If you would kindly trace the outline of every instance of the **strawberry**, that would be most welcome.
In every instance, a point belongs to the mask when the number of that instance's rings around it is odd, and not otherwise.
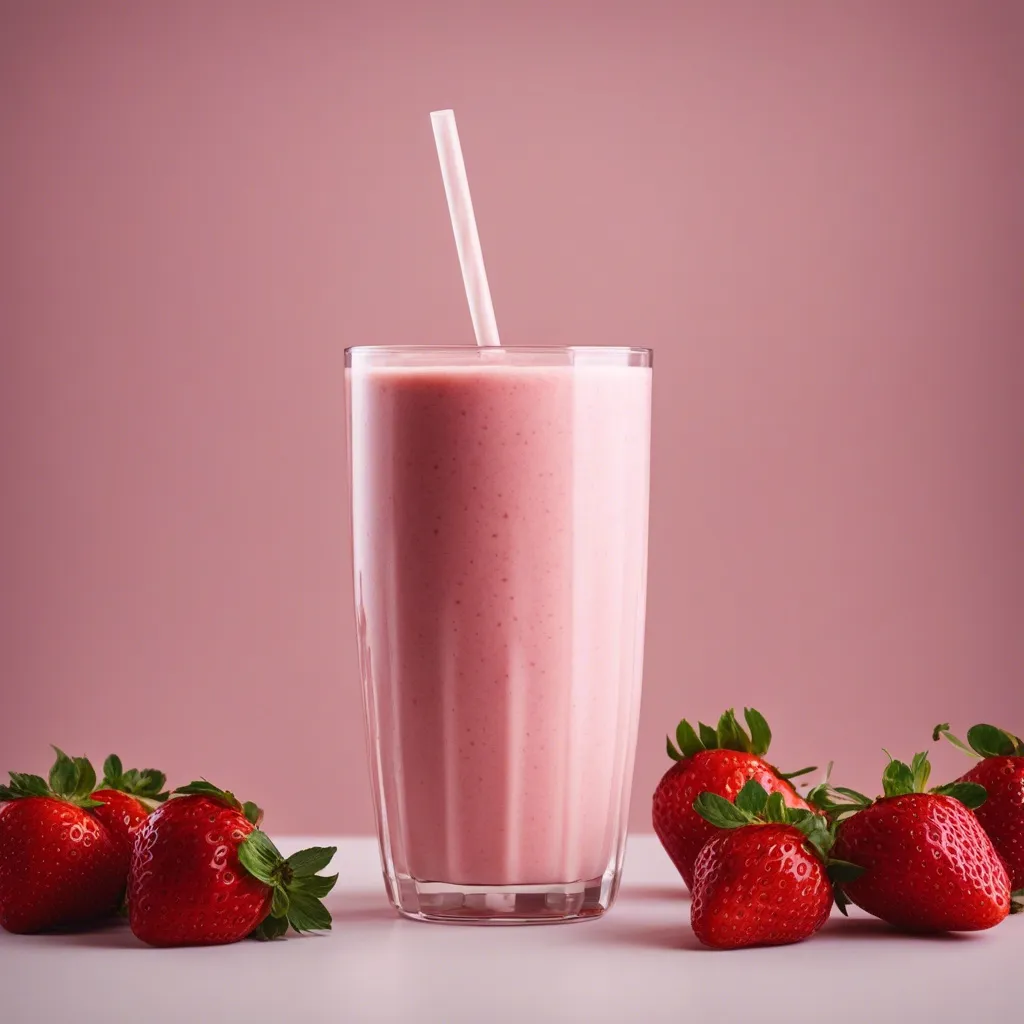
[[[9,786],[0,786],[0,916],[0,926],[11,932],[27,933],[95,922],[115,912],[125,887],[126,867],[124,858],[105,826],[90,813],[99,805],[90,797],[97,780],[94,769],[86,758],[71,758],[55,748],[57,757],[47,781],[38,776],[11,772]]]
[[[788,780],[814,770],[810,767],[784,776],[763,759],[771,742],[771,732],[764,718],[755,709],[743,709],[750,735],[738,723],[733,709],[723,713],[716,729],[699,722],[699,735],[686,720],[680,722],[676,732],[678,751],[669,738],[666,743],[668,755],[676,762],[660,780],[653,797],[653,828],[688,887],[693,888],[694,864],[701,849],[716,833],[716,827],[694,811],[694,799],[703,792],[710,792],[732,801],[748,780],[754,779],[769,793],[780,792],[786,805],[807,810],[808,806]]]
[[[111,836],[121,849],[124,860],[124,875],[127,880],[134,831],[156,806],[167,798],[168,794],[162,791],[166,778],[163,773],[152,769],[123,771],[121,759],[111,754],[104,763],[104,776],[99,788],[90,795],[99,804],[90,810],[91,815],[104,824]]]
[[[859,877],[843,882],[836,898],[842,909],[847,899],[871,914],[899,928],[919,932],[983,930],[1002,922],[1010,908],[1010,881],[1000,857],[970,808],[981,806],[986,797],[984,787],[972,782],[954,783],[924,792],[931,769],[926,754],[917,754],[911,765],[891,760],[883,776],[884,796],[873,802],[860,795],[843,806],[834,805],[838,821],[834,851],[837,856],[865,869]]]
[[[817,932],[829,917],[833,900],[832,879],[856,877],[860,869],[829,858],[832,836],[825,818],[805,809],[788,809],[781,792],[770,794],[753,779],[745,784],[733,802],[707,791],[696,799],[693,810],[715,827],[716,833],[702,848],[695,863],[692,888],[691,923],[698,940],[711,948],[728,949],[760,945],[778,945],[802,941]]]
[[[936,741],[943,735],[956,746],[981,760],[957,781],[981,784],[989,794],[987,800],[975,810],[975,814],[1007,866],[1015,896],[1024,899],[1024,740],[990,725],[977,725],[968,730],[966,745],[950,733],[948,724],[936,726],[932,736]]]
[[[330,862],[337,848],[311,848],[284,859],[267,835],[258,828],[263,812],[253,803],[240,804],[234,796],[202,780],[176,790],[176,795],[153,812],[135,833],[128,892],[131,931],[144,942],[156,946],[208,945],[235,942],[251,934],[267,939],[284,935],[290,925],[298,932],[331,928],[331,917],[320,900],[333,888],[338,875],[327,877],[315,874]]]

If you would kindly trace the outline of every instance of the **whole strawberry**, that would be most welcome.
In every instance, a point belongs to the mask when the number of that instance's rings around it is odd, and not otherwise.
[[[102,822],[121,851],[124,859],[124,878],[127,879],[135,828],[145,820],[154,808],[167,799],[168,794],[162,791],[167,777],[154,769],[139,770],[135,769],[123,770],[121,759],[111,754],[104,763],[104,777],[98,789],[90,795],[97,804],[89,810],[93,817]]]
[[[692,889],[695,861],[704,844],[716,834],[716,827],[694,810],[694,801],[701,793],[711,792],[732,802],[748,780],[755,780],[769,793],[780,792],[786,806],[809,809],[788,780],[815,769],[808,768],[784,776],[763,759],[771,742],[771,732],[764,718],[755,709],[743,709],[750,735],[739,725],[732,709],[723,714],[716,729],[699,722],[699,733],[685,720],[680,722],[676,732],[677,749],[669,738],[666,743],[668,755],[676,762],[660,780],[653,797],[652,817],[654,830],[688,887]]]
[[[865,869],[858,878],[842,882],[842,897],[896,927],[919,932],[984,930],[1002,922],[1010,910],[1010,881],[1002,861],[971,809],[985,801],[985,788],[973,782],[955,783],[925,792],[930,767],[925,754],[917,754],[911,766],[892,760],[883,775],[884,796],[856,811],[838,822],[834,851],[837,856]]]
[[[105,826],[90,813],[99,805],[90,797],[97,780],[94,770],[86,758],[71,758],[55,748],[57,757],[47,781],[38,776],[11,772],[9,786],[0,786],[0,896],[0,926],[11,932],[28,933],[93,923],[115,912],[126,884],[126,860]]]
[[[957,781],[981,784],[988,794],[986,801],[975,810],[975,814],[1007,866],[1015,894],[1024,897],[1024,740],[991,725],[976,725],[967,732],[968,745],[951,735],[947,724],[936,726],[933,735],[934,740],[944,735],[949,741],[980,761]]]
[[[851,865],[829,860],[832,835],[826,819],[803,809],[788,809],[780,792],[769,795],[759,783],[750,781],[742,788],[734,804],[716,794],[704,793],[695,802],[695,810],[716,828],[716,833],[703,847],[695,862],[690,922],[700,942],[717,950],[800,942],[816,933],[829,917],[834,896],[831,878],[851,878],[860,872]]]
[[[209,945],[236,942],[252,934],[264,939],[282,936],[290,925],[298,932],[331,928],[331,917],[320,900],[333,888],[338,876],[325,877],[315,874],[330,862],[337,848],[311,848],[284,859],[266,834],[258,828],[262,811],[253,803],[240,804],[234,796],[202,780],[176,790],[176,795],[153,812],[135,833],[128,892],[130,926],[136,937],[153,946]]]

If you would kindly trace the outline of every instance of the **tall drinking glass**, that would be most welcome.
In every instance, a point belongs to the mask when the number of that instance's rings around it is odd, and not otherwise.
[[[633,348],[447,347],[353,347],[346,352],[355,601],[371,778],[386,891],[402,915],[436,921],[539,922],[598,916],[612,904],[620,881],[641,689],[646,596],[652,360],[650,350]]]

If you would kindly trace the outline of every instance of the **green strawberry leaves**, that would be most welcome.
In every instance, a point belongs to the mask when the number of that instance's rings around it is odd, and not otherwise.
[[[174,790],[175,795],[198,795],[207,797],[214,800],[242,813],[247,820],[255,826],[259,825],[263,816],[263,811],[254,803],[249,801],[242,803],[229,791],[225,791],[214,785],[205,779],[200,779]]]
[[[971,756],[983,758],[1009,756],[1024,756],[1024,741],[1009,732],[987,724],[979,724],[971,727],[968,731],[966,744],[950,732],[948,722],[935,726],[932,736],[934,742],[944,738],[959,749]]]
[[[739,805],[740,797],[744,795],[742,790],[735,804],[717,794],[706,792],[700,794],[694,802],[693,809],[702,817],[716,827],[724,829],[731,829],[745,826],[756,822],[756,812],[745,809]],[[744,803],[750,805],[745,798]],[[765,793],[765,802],[768,794]]]
[[[985,802],[987,795],[985,788],[979,784],[968,782],[956,782],[926,790],[931,769],[925,752],[914,755],[911,766],[891,758],[883,774],[883,789],[885,797],[891,797],[928,792],[951,797],[960,801],[970,808],[975,809]]]
[[[716,793],[704,792],[694,800],[693,808],[703,818],[718,828],[732,829],[754,824],[775,823],[794,826],[806,836],[824,861],[832,844],[832,837],[828,822],[823,816],[802,808],[791,808],[786,805],[782,794],[778,792],[769,795],[762,785],[755,780],[749,780],[738,793],[734,803]]]
[[[1011,892],[1011,899],[1010,914],[1024,913],[1024,888]]]
[[[831,820],[836,820],[843,815],[865,809],[873,802],[871,798],[855,790],[845,787],[834,786],[830,783],[834,763],[830,762],[826,769],[826,780],[810,790],[806,796],[806,800],[812,807],[828,816]]]
[[[981,806],[987,799],[987,792],[984,786],[970,782],[955,782],[934,788],[930,792],[939,795],[946,795],[958,800],[973,810]]]
[[[14,772],[10,772],[10,785],[0,786],[0,802],[35,797],[51,797],[85,808],[100,806],[101,802],[90,798],[96,786],[96,773],[88,759],[83,757],[72,758],[58,748],[53,747],[57,756],[46,781],[39,776]]]
[[[321,901],[333,888],[339,876],[323,876],[316,873],[328,865],[336,852],[336,847],[316,847],[300,851],[285,860],[267,835],[256,828],[243,841],[238,850],[239,861],[249,873],[274,889],[270,914],[252,935],[258,939],[267,940],[284,936],[290,925],[297,933],[331,929],[331,916]]]
[[[676,761],[691,757],[704,750],[726,749],[753,754],[762,757],[768,752],[772,737],[772,733],[764,717],[755,708],[745,708],[743,712],[749,734],[737,720],[734,708],[723,713],[715,729],[700,721],[696,730],[685,718],[680,722],[676,731],[675,746],[670,737],[665,738],[668,756]],[[806,768],[785,777],[794,777],[816,769]]]
[[[165,801],[169,795],[163,788],[166,782],[165,774],[154,769],[134,769],[124,770],[120,758],[112,753],[106,759],[103,766],[104,776],[98,788],[117,790],[142,799],[159,803]]]

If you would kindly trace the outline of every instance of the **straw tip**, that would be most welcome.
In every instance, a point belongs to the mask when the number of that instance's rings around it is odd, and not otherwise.
[[[454,116],[454,112],[451,108],[442,110],[432,111],[430,114],[431,119],[434,120],[448,119]]]

